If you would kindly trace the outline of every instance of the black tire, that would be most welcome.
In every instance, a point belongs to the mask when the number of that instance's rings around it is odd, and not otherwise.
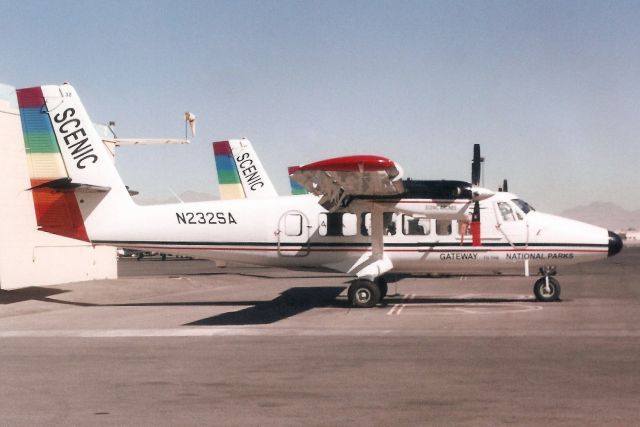
[[[536,299],[541,302],[551,302],[558,301],[561,293],[561,288],[559,283],[554,277],[549,277],[549,291],[546,290],[546,281],[544,276],[535,282],[533,290],[535,295]]]
[[[385,278],[384,277],[381,277],[377,278],[375,283],[377,284],[380,290],[380,298],[381,300],[387,296],[388,290],[388,284]]]
[[[380,300],[380,288],[374,283],[368,280],[359,279],[354,281],[350,286],[348,290],[348,296],[350,304],[354,307],[359,308],[370,308],[375,306]]]

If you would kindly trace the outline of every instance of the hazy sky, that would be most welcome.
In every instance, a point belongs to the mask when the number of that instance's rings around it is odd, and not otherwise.
[[[427,179],[469,179],[473,143],[480,143],[486,160],[485,185],[494,189],[506,177],[512,190],[541,210],[554,212],[593,201],[611,201],[629,209],[640,209],[639,169],[640,143],[640,2],[540,1],[362,1],[201,1],[0,1],[0,81],[19,87],[72,82],[94,121],[116,121],[120,137],[184,137],[183,112],[189,110],[198,115],[198,135],[189,146],[129,147],[119,150],[117,165],[127,184],[148,197],[169,198],[168,186],[179,193],[189,189],[218,194],[211,141],[249,137],[281,194],[289,192],[286,167],[349,154],[381,154],[402,164],[407,177]]]

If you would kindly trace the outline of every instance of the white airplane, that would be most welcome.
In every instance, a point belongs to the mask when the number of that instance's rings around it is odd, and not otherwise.
[[[512,193],[496,193],[479,187],[479,149],[474,160],[472,184],[460,181],[402,181],[402,169],[392,160],[376,156],[342,157],[291,168],[290,176],[311,194],[305,195],[142,206],[133,202],[72,85],[23,88],[17,91],[38,226],[41,230],[103,245],[271,266],[327,268],[353,275],[354,279],[348,289],[348,299],[354,307],[374,307],[387,293],[385,274],[461,273],[482,272],[525,272],[540,269],[543,276],[535,282],[534,293],[541,302],[559,299],[560,287],[553,275],[557,266],[601,259],[618,253],[623,247],[619,236],[603,228],[539,212]]]

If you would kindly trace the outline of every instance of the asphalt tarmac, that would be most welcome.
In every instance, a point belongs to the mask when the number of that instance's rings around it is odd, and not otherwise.
[[[0,292],[0,425],[92,425],[269,426],[332,425],[379,426],[395,425],[474,426],[517,425],[576,426],[640,425],[640,248],[626,248],[620,255],[603,262],[561,270],[562,301],[554,303],[537,303],[532,296],[533,277],[481,276],[413,278],[390,284],[388,301],[374,309],[351,309],[346,302],[346,277],[339,274],[242,267],[217,268],[212,262],[179,260],[120,260],[120,280],[77,283]]]

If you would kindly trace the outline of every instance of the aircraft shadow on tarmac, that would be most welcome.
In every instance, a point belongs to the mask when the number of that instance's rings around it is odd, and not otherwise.
[[[31,287],[9,290],[0,290],[0,305],[12,304],[30,300],[49,301],[57,301],[49,298],[49,297],[68,292],[67,290],[43,287],[31,286]]]
[[[347,298],[337,298],[346,289],[342,287],[296,287],[287,290],[271,301],[253,302],[248,301],[243,304],[253,304],[249,307],[238,311],[224,313],[186,324],[185,326],[222,326],[271,324],[302,313],[315,308],[325,307],[342,308],[350,308]],[[436,297],[421,297],[409,299],[402,295],[393,295],[386,298],[379,307],[384,308],[394,304],[413,305],[450,305],[520,303],[528,303],[535,302],[534,298],[526,299],[519,297],[476,297],[458,298]],[[240,306],[240,302],[234,302]]]
[[[243,309],[219,314],[185,324],[184,326],[209,326],[256,325],[271,324],[316,308],[327,307],[349,309],[349,304],[346,298],[339,298],[346,288],[342,286],[324,287],[294,287],[286,290],[273,300],[207,301],[160,302],[147,302],[104,304],[87,302],[69,301],[50,297],[69,291],[42,287],[32,287],[7,291],[0,291],[0,304],[10,304],[30,300],[85,307],[145,307],[208,306],[227,307],[248,306]],[[478,296],[456,297],[431,297],[413,296],[409,299],[406,295],[397,294],[387,296],[379,308],[400,304],[408,306],[415,305],[458,305],[462,306],[472,304],[535,303],[535,298],[511,297],[486,297]]]
[[[192,326],[219,326],[244,325],[271,324],[302,313],[315,308],[324,307],[348,307],[347,301],[338,300],[337,297],[344,291],[345,287],[295,287],[282,292],[275,300],[256,302],[249,307],[238,311],[224,313],[186,324]]]

